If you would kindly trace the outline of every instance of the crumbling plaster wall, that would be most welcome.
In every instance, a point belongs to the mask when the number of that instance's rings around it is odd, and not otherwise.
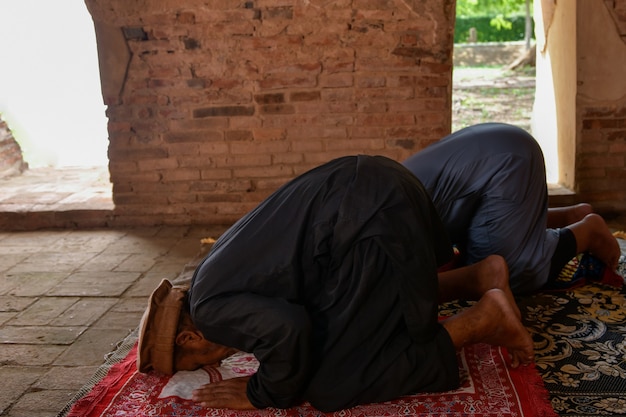
[[[227,224],[233,222],[285,182],[304,171],[338,156],[360,153],[385,155],[399,161],[450,132],[451,122],[452,56],[455,11],[454,0],[122,0],[86,0],[97,34],[103,94],[108,118],[110,168],[117,224]]]

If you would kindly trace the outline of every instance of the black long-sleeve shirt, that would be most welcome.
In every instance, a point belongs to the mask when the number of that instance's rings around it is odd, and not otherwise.
[[[278,190],[221,236],[195,273],[190,290],[191,313],[195,324],[208,340],[255,354],[261,365],[248,384],[247,395],[254,406],[287,408],[306,400],[322,411],[330,411],[370,402],[382,401],[415,391],[437,391],[458,386],[458,369],[455,350],[447,333],[437,321],[437,266],[446,261],[451,253],[450,245],[430,199],[418,180],[399,164],[383,157],[356,156],[337,159],[299,176]]]

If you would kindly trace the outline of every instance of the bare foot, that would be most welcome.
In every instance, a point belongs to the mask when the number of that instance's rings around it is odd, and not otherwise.
[[[498,346],[504,346],[508,351],[511,357],[511,366],[516,367],[522,364],[531,363],[534,359],[534,349],[532,340],[528,332],[517,317],[505,293],[499,289],[491,289],[484,294],[477,304],[442,322],[443,326],[448,332],[454,345],[458,349],[471,344],[480,343],[486,343]]]
[[[613,270],[617,268],[621,251],[619,244],[613,235],[602,217],[593,213],[587,215],[579,222],[569,227],[575,235],[577,243],[577,249],[579,253],[588,252],[603,261],[607,266]]]
[[[508,265],[502,256],[496,255],[490,255],[482,261],[478,263],[480,270],[477,276],[477,286],[481,296],[485,294],[492,289],[499,289],[503,291],[517,318],[521,320],[521,313],[518,307],[514,296],[509,285],[509,276]]]
[[[502,346],[506,347],[511,357],[511,366],[514,368],[522,364],[526,364],[531,363],[534,359],[534,347],[531,336],[515,314],[505,294],[499,290],[491,290],[486,293],[476,306],[480,309],[484,309],[484,314],[491,319],[491,327],[486,330],[482,342],[488,343],[492,345]]]
[[[547,223],[547,227],[552,228],[556,228],[565,227],[582,220],[587,215],[593,212],[593,207],[587,203],[580,203],[575,205],[562,207],[550,208],[548,210]]]

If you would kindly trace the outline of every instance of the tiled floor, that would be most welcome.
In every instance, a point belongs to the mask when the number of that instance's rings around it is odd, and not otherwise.
[[[0,379],[4,388],[0,388],[0,415],[32,417],[56,415],[103,362],[105,355],[137,326],[149,294],[163,277],[175,279],[186,265],[200,253],[202,237],[219,235],[221,230],[161,227],[148,229],[111,230],[65,230],[0,233]]]
[[[151,291],[164,276],[173,279],[201,252],[200,238],[220,235],[224,228],[159,227],[143,229],[41,230],[17,232],[0,232],[0,382],[0,416],[28,417],[55,416],[84,384],[88,381],[114,346],[136,328]],[[59,170],[40,169],[27,171],[23,176],[0,180],[0,218],[7,218],[16,213],[41,221],[42,214],[73,210],[85,218],[99,216],[103,209],[112,209],[111,189],[106,168],[76,168]]]

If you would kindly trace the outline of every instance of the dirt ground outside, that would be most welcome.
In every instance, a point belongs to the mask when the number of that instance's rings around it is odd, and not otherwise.
[[[453,74],[452,117],[452,132],[470,125],[486,122],[502,122],[516,125],[530,132],[532,110],[535,92],[535,67],[526,67],[516,70],[508,70],[500,66],[468,67],[454,67]]]

